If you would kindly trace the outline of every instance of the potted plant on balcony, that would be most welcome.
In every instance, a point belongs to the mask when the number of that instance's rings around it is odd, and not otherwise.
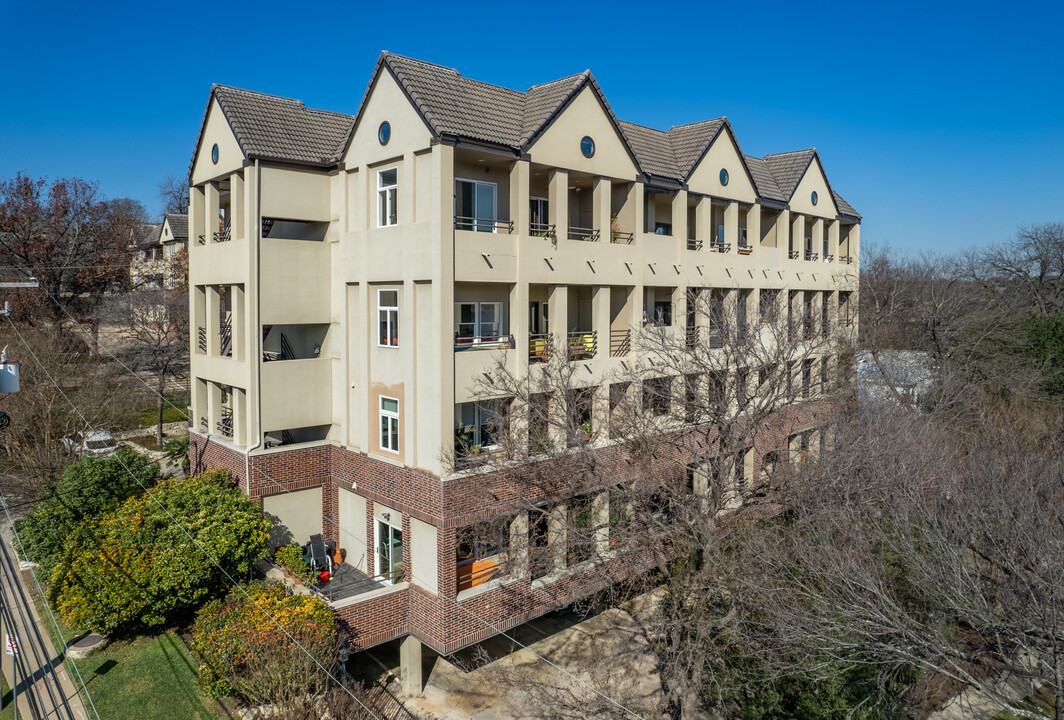
[[[313,578],[309,567],[303,557],[303,549],[298,545],[293,544],[277,548],[274,557],[274,561],[282,570],[287,580],[308,582]]]
[[[585,421],[580,424],[580,429],[583,434],[584,441],[589,441],[591,437],[592,429],[592,425],[590,421]]]

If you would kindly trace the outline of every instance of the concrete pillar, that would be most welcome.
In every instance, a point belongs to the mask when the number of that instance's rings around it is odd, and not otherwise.
[[[219,215],[220,199],[218,182],[210,182],[205,185],[206,201],[206,212],[205,210],[203,229],[199,232],[204,235],[206,243],[214,243],[213,234],[219,230]]]
[[[677,250],[681,250],[686,249],[688,233],[687,228],[688,212],[688,196],[686,190],[680,189],[674,194],[672,202],[672,234],[677,242]]]
[[[549,172],[548,189],[548,208],[549,222],[555,225],[555,230],[557,238],[562,241],[568,238],[569,219],[568,186],[568,174],[566,170],[554,169]]]
[[[813,222],[812,232],[813,252],[816,253],[819,259],[824,260],[822,256],[824,251],[823,242],[825,234],[825,220],[822,218],[816,218]]]
[[[782,263],[788,259],[790,250],[791,222],[790,214],[789,210],[784,209],[780,213],[776,221],[776,239],[780,262]]]
[[[402,693],[407,696],[412,696],[420,694],[423,688],[422,665],[422,643],[412,635],[408,635],[401,640],[400,651],[400,681]]]
[[[791,225],[791,249],[798,251],[798,259],[805,260],[805,217],[800,214],[794,214]]]
[[[233,416],[233,443],[241,447],[247,445],[247,398],[245,390],[234,388],[232,400]]]
[[[555,351],[560,357],[565,358],[567,351],[568,315],[568,285],[562,284],[548,285],[548,323]]]
[[[608,284],[593,287],[592,304],[592,328],[596,335],[597,343],[596,358],[604,358],[609,356],[611,301],[611,288]]]
[[[514,222],[514,232],[519,236],[527,236],[530,232],[530,164],[526,161],[516,160],[511,164],[509,182],[509,219]]]
[[[211,434],[218,434],[218,423],[221,419],[222,393],[220,385],[212,381],[207,382],[207,412],[206,416],[208,421],[207,433]]]
[[[247,346],[248,334],[246,306],[246,294],[242,285],[233,285],[230,290],[232,294],[231,304],[232,310],[232,330],[233,358],[238,361],[243,362],[247,359]]]
[[[520,269],[518,282],[511,284],[509,295],[509,331],[514,339],[514,368],[517,373],[516,377],[523,377],[527,371],[529,356],[528,348],[529,304],[528,284],[520,280]]]
[[[633,203],[632,212],[633,224],[631,229],[634,231],[637,243],[641,234],[646,232],[645,209],[645,185],[640,182],[636,182],[629,196],[629,202]]]
[[[248,236],[246,232],[246,201],[243,169],[230,174],[230,209],[232,221],[231,231],[233,239],[246,239]]]
[[[712,198],[708,196],[701,196],[696,207],[696,239],[701,249],[706,250],[712,241]]]
[[[592,503],[593,526],[595,530],[594,537],[596,552],[599,556],[605,555],[609,549],[609,492],[605,490],[595,496]]]
[[[415,166],[415,156],[413,152],[404,153],[402,166],[399,173],[398,202],[398,224],[405,226],[411,226],[415,220],[415,189],[416,185]],[[450,187],[453,198],[453,178]]]
[[[220,327],[221,299],[218,285],[206,286],[206,315],[205,319],[207,332],[207,354],[214,356],[220,355]]]
[[[549,512],[548,527],[548,548],[552,562],[552,572],[559,572],[567,568],[567,541],[568,505],[565,501],[557,503]]]
[[[525,576],[528,572],[529,554],[528,531],[528,511],[523,511],[515,515],[509,526],[509,543],[508,556],[510,576],[516,578]]]
[[[190,201],[188,209],[189,250],[192,252],[192,248],[199,243],[199,236],[203,234],[205,210],[205,186],[201,185],[190,189]]]
[[[737,201],[728,201],[725,207],[724,215],[725,235],[724,242],[732,245],[732,251],[736,252],[738,237],[738,211],[739,209]]]
[[[611,224],[612,185],[610,178],[596,177],[593,182],[592,201],[593,210],[592,215],[592,227],[598,229],[600,233],[600,241],[611,242],[610,228]]]
[[[761,234],[761,205],[755,204],[747,209],[747,233],[748,243],[754,250],[756,254],[760,248]]]
[[[855,279],[858,275],[858,268],[860,237],[860,224],[855,224],[851,226],[849,234],[849,249],[852,260],[854,275]],[[854,317],[856,317],[856,305],[854,305]]]

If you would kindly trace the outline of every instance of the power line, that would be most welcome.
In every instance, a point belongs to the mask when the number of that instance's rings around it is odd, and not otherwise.
[[[56,637],[62,639],[63,635],[35,571],[31,566],[30,572],[42,603],[47,611],[50,620],[56,632]],[[0,493],[0,502],[9,525],[19,546],[22,557],[28,557],[23,543],[17,531],[7,503],[1,491]],[[87,686],[75,662],[71,661],[71,665],[81,684],[81,689],[88,700],[94,715],[100,720],[99,714],[88,691]]]
[[[496,633],[501,635],[574,680],[623,710],[640,719],[639,715],[620,703],[536,652],[490,622],[458,604],[455,600],[448,599],[452,604]],[[124,364],[80,323],[70,313],[65,307],[60,306],[72,321],[103,350],[139,380],[152,392],[177,411],[187,420],[188,415],[162,395],[154,388]],[[346,534],[362,544],[365,549],[366,553],[371,553],[371,548],[363,541],[342,528],[323,514],[322,518],[336,526],[338,531]],[[262,470],[256,466],[257,471],[287,493],[292,492]],[[414,575],[411,570],[411,577],[423,585],[428,586],[424,581]],[[58,301],[42,287],[58,306]]]
[[[354,700],[376,720],[382,720],[338,679],[287,630],[254,599],[221,565],[211,554],[172,514],[129,468],[119,455],[115,455],[118,462],[144,490],[146,495],[152,499],[184,534],[225,577],[231,585],[240,591],[249,601],[284,633],[293,644],[301,650]],[[92,427],[85,417],[54,379],[26,341],[9,316],[7,316],[8,322],[26,349],[45,375],[52,383],[85,425],[86,430],[91,431]]]

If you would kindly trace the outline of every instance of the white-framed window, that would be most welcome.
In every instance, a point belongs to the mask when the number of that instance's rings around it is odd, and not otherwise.
[[[382,289],[377,291],[378,303],[378,322],[379,326],[378,345],[384,347],[399,347],[398,294],[398,290],[388,290]]]
[[[471,230],[478,232],[495,232],[495,223],[497,219],[497,184],[464,179],[455,179],[455,205],[454,209],[456,229]]]
[[[379,170],[377,174],[378,182],[378,227],[393,226],[397,224],[397,205],[398,171],[397,167]]]
[[[475,447],[479,450],[496,447],[500,434],[505,432],[503,401],[497,399],[458,403],[456,415],[456,451],[467,452]]]
[[[380,423],[380,446],[382,450],[399,453],[399,401],[395,398],[381,396],[379,413]]]
[[[498,343],[506,336],[504,307],[502,302],[480,302],[468,301],[455,303],[454,321],[455,345],[461,346]]]
[[[402,529],[377,519],[375,523],[376,570],[382,581],[388,584],[395,584],[403,581],[405,577],[405,570],[403,560],[403,536]]]

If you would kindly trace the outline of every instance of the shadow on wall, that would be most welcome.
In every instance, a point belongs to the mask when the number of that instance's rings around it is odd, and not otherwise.
[[[271,552],[282,546],[292,544],[295,540],[294,536],[287,526],[283,523],[279,517],[264,511],[264,515],[270,520],[272,525],[270,533],[270,544]]]

